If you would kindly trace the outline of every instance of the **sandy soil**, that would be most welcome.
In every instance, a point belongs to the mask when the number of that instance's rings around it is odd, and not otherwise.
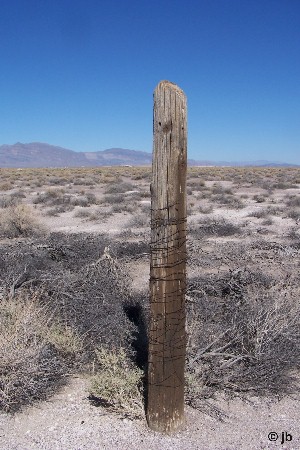
[[[27,409],[13,417],[6,415],[0,415],[0,448],[4,450],[54,450],[139,449],[170,449],[194,450],[198,449],[227,450],[281,449],[300,450],[300,402],[294,399],[286,399],[279,401],[268,401],[255,398],[246,403],[239,400],[224,401],[221,397],[212,404],[224,413],[223,422],[186,406],[186,424],[182,431],[172,436],[167,436],[151,431],[144,420],[132,421],[109,414],[101,407],[92,406],[88,399],[87,385],[88,378],[72,378],[66,387],[48,401]],[[272,432],[278,435],[278,442],[271,442],[267,435]],[[283,437],[291,440],[280,445]]]

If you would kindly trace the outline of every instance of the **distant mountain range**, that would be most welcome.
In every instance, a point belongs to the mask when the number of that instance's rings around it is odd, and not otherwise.
[[[60,147],[38,142],[25,144],[19,142],[13,145],[0,145],[0,168],[23,168],[62,167],[84,167],[107,166],[122,166],[126,165],[135,166],[149,166],[152,162],[152,153],[127,149],[117,148],[113,148],[101,151],[91,152],[77,152]],[[272,167],[300,167],[300,165],[267,161],[235,162],[200,160],[188,159],[188,166],[249,166]]]

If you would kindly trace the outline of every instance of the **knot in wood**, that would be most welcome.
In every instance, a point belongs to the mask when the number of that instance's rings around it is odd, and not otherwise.
[[[166,122],[166,123],[162,125],[162,129],[163,133],[167,134],[168,133],[172,131],[172,121],[170,121]]]

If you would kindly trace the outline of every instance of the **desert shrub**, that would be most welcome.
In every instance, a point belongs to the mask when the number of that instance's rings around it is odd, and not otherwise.
[[[292,209],[288,209],[287,214],[288,217],[294,219],[296,222],[300,220],[300,208],[290,208]]]
[[[191,216],[193,213],[194,202],[190,202],[189,204],[188,202],[187,209],[187,216]]]
[[[276,216],[280,216],[284,212],[284,208],[271,206],[270,205],[267,207],[267,211],[268,211],[270,215]]]
[[[113,249],[118,258],[133,259],[135,260],[143,257],[144,256],[149,256],[150,252],[150,246],[149,242],[140,240],[142,241],[132,241],[134,242],[127,241],[117,242],[113,244]]]
[[[91,213],[89,210],[82,208],[78,209],[77,209],[74,214],[74,217],[83,218],[85,218],[90,217]]]
[[[212,213],[214,208],[213,209],[213,205],[209,204],[211,205],[204,206],[200,206],[198,210],[200,213],[204,214],[208,214]]]
[[[49,300],[56,309],[58,315],[64,318],[65,324],[76,330],[80,335],[86,335],[86,352],[100,344],[106,345],[127,346],[131,338],[132,327],[123,310],[123,304],[130,296],[130,287],[128,275],[118,263],[114,257],[110,255],[108,248],[103,251],[104,240],[99,244],[99,237],[86,236],[71,236],[59,243],[60,247],[51,250],[51,258],[60,264],[53,270],[50,278],[47,274],[47,280],[42,280],[49,294]],[[98,241],[95,248],[91,249],[91,244],[94,240]],[[90,255],[86,254],[90,248]],[[101,248],[104,253],[101,255]],[[114,333],[110,333],[113,328]]]
[[[267,206],[266,208],[260,209],[249,213],[248,216],[250,216],[260,218],[265,218],[269,216],[270,215],[276,216],[280,216],[284,211],[285,210],[279,207]]]
[[[144,197],[140,191],[134,191],[126,194],[126,199],[128,202],[133,201],[139,201]]]
[[[118,183],[113,183],[107,186],[107,187],[105,190],[105,194],[109,194],[124,193],[128,191],[132,191],[132,190],[136,189],[136,185],[135,187],[132,183],[126,182],[122,182]]]
[[[73,206],[87,207],[89,206],[89,202],[87,198],[84,196],[75,196],[77,197],[72,197],[70,201]]]
[[[188,189],[192,189],[194,191],[198,191],[203,189],[204,187],[205,189],[205,181],[201,179],[196,179],[198,180],[188,180],[187,183],[187,187]]]
[[[89,192],[85,193],[84,191],[81,191],[80,195],[76,196],[72,196],[70,201],[72,205],[86,207],[93,205],[100,203],[99,202],[97,198],[94,193]]]
[[[44,227],[40,224],[34,216],[33,210],[28,205],[20,204],[18,205],[9,207],[4,210],[3,211],[0,217],[0,235],[7,237],[12,238],[20,236],[36,236],[44,233],[45,231]]]
[[[54,205],[65,203],[70,203],[70,195],[68,194],[65,195],[65,191],[62,189],[53,189],[51,190],[47,190],[46,192],[38,193],[37,194],[35,198],[33,199],[33,203],[36,204],[42,203],[53,206]]]
[[[127,210],[128,205],[122,204],[124,205],[114,204],[111,208],[111,212],[114,213],[119,213],[124,211],[128,211]]]
[[[64,206],[65,210],[72,210],[76,206],[88,207],[92,204],[96,204],[97,202],[96,196],[92,193],[85,194],[84,192],[80,195],[76,195],[74,196],[69,193],[66,193],[64,189],[53,189],[42,193],[38,193],[33,200],[33,204],[38,204],[42,203],[46,206]]]
[[[21,189],[17,190],[11,193],[10,196],[13,198],[19,199],[26,198],[26,196],[25,192]]]
[[[285,202],[287,206],[292,207],[300,207],[300,195],[296,196],[297,195],[289,195],[288,197],[287,195]]]
[[[40,179],[37,179],[39,180],[35,180],[32,184],[32,187],[41,187],[45,185],[45,184],[44,180]]]
[[[54,207],[56,208],[51,208],[47,210],[46,215],[46,216],[55,217],[60,216],[58,215],[62,212],[60,208],[61,207]]]
[[[47,181],[50,185],[63,185],[63,184],[68,182],[69,181],[65,178],[64,177],[50,176]]]
[[[21,202],[20,201],[18,198],[11,195],[7,195],[5,196],[1,196],[0,199],[0,208],[7,208],[15,205]]]
[[[248,214],[248,217],[265,218],[267,218],[269,216],[270,212],[268,208],[264,209],[261,209],[253,211]]]
[[[280,181],[276,183],[274,183],[272,187],[276,189],[288,189],[297,188],[298,186],[293,183],[289,182]]]
[[[195,196],[198,200],[205,199],[211,199],[212,195],[211,191],[209,190],[208,190],[204,192],[203,191],[196,194]]]
[[[78,177],[80,178],[75,178],[73,181],[74,185],[78,185],[93,186],[95,184],[95,180],[93,178],[89,177],[83,177],[85,178]]]
[[[196,197],[201,198],[210,198],[212,201],[221,205],[225,205],[230,208],[237,209],[244,207],[244,205],[240,198],[235,196],[231,188],[227,188],[222,186],[222,184],[218,183],[214,183],[210,190],[206,192],[202,192]]]
[[[204,236],[229,236],[240,233],[240,227],[228,221],[223,218],[201,218],[196,225],[192,225],[190,231],[194,238],[200,238]]]
[[[55,349],[63,356],[65,361],[68,360],[74,360],[79,359],[80,353],[83,352],[84,346],[84,336],[80,336],[69,326],[63,324],[52,318],[52,322],[48,328],[43,329],[44,336]],[[48,317],[48,323],[49,321],[49,315]]]
[[[0,303],[0,409],[7,411],[14,411],[24,405],[46,397],[55,390],[56,385],[61,383],[65,373],[70,370],[71,362],[82,349],[82,341],[70,328],[66,328],[54,319],[53,314],[48,306],[40,307],[38,295],[31,292],[25,293],[24,291],[14,297],[5,296]]]
[[[216,183],[212,186],[211,190],[213,194],[224,194],[233,195],[232,189],[230,188],[223,187],[220,183]]]
[[[99,208],[90,212],[89,220],[94,221],[105,221],[105,220],[113,215],[113,208],[110,208],[108,211],[107,209],[105,210],[101,208]]]
[[[261,183],[260,187],[265,190],[266,190],[269,195],[271,195],[273,192],[273,187],[274,187],[273,183],[269,180],[265,180]]]
[[[0,186],[0,191],[7,191],[12,189],[13,187],[13,183],[11,182],[3,182],[5,183],[1,183]]]
[[[235,209],[239,209],[244,207],[244,205],[240,198],[236,197],[235,196],[230,194],[220,193],[221,194],[216,194],[212,196],[211,201],[222,205],[226,205],[229,208]]]
[[[300,368],[300,306],[297,300],[299,293],[299,281],[290,279],[276,282],[260,273],[253,273],[246,269],[231,272],[222,278],[198,279],[191,280],[188,290],[188,318],[189,330],[187,367],[189,375],[187,390],[187,402],[195,406],[201,397],[210,397],[217,389],[238,395],[247,393],[259,395],[268,395],[291,392],[295,388],[292,372]]]
[[[264,193],[263,195],[267,201],[268,198],[269,200],[270,195],[271,197],[272,192],[268,191]]]
[[[257,203],[261,203],[265,202],[266,198],[266,196],[261,194],[262,195],[254,195],[253,198]]]
[[[151,196],[151,194],[150,189],[142,192],[141,193],[141,197],[144,198],[150,198]]]
[[[134,365],[130,360],[126,352],[123,348],[118,348],[109,350],[104,347],[101,347],[95,350],[96,356],[96,363],[98,366],[97,373],[93,377],[91,383],[90,393],[93,400],[115,412],[124,414],[133,418],[144,416],[143,380],[143,371]]]
[[[48,216],[58,216],[58,215],[67,211],[72,211],[74,208],[74,206],[69,204],[63,204],[59,205],[53,207],[55,208],[51,208],[47,210],[45,214]]]
[[[148,181],[150,181],[152,177],[151,169],[150,171],[148,168],[144,168],[143,170],[142,168],[142,172],[135,174],[134,174],[131,176],[132,180],[139,180],[144,179]]]
[[[87,194],[86,192],[86,197],[89,205],[98,204],[98,202],[97,198],[94,193],[89,192]]]
[[[300,227],[291,227],[286,234],[286,237],[294,241],[299,242],[300,237],[299,228]]]
[[[9,246],[9,252],[4,248],[0,248],[0,265],[3,258],[2,281],[8,289],[13,285],[17,285],[16,290],[21,289],[29,283],[37,287],[42,286],[45,294],[42,300],[50,305],[66,327],[71,327],[77,334],[86,336],[85,345],[86,357],[89,358],[95,347],[100,345],[117,346],[127,347],[132,335],[133,325],[124,313],[123,304],[131,297],[131,289],[130,278],[125,270],[118,262],[115,256],[105,247],[110,245],[110,239],[104,235],[53,233],[43,238],[33,241],[32,246],[21,242],[15,249]]]
[[[141,211],[146,214],[150,217],[151,208],[151,204],[149,203],[141,203],[140,206]]]
[[[106,203],[112,204],[116,203],[120,203],[124,201],[124,195],[122,194],[108,194],[110,195],[105,195],[103,198],[103,202]]]
[[[272,225],[274,221],[273,220],[271,217],[267,217],[262,221],[262,225],[267,226]]]
[[[112,205],[111,210],[112,213],[119,213],[123,212],[132,213],[136,212],[137,206],[136,202],[132,202],[134,203],[130,203],[114,204]]]
[[[109,184],[118,183],[122,180],[121,179],[119,175],[114,175],[111,173],[104,173],[102,176],[101,182],[105,184]]]
[[[127,228],[137,228],[149,226],[150,222],[150,218],[148,214],[142,213],[140,214],[135,214],[131,217],[126,225]]]

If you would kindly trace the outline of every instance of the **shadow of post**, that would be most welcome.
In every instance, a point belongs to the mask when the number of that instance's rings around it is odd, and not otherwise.
[[[129,303],[122,306],[127,317],[136,327],[133,333],[133,338],[131,344],[134,356],[133,359],[135,364],[144,372],[143,381],[143,394],[144,398],[145,412],[147,409],[147,405],[148,397],[147,392],[148,356],[148,342],[147,325],[145,315],[142,306],[138,303]]]

